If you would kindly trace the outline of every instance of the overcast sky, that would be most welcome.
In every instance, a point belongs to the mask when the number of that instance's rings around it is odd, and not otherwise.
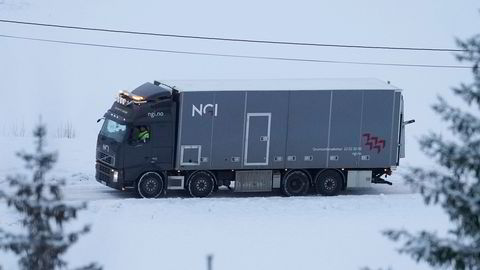
[[[146,81],[169,79],[285,78],[311,78],[372,77],[381,79],[403,88],[406,102],[406,118],[416,118],[417,123],[409,127],[407,153],[414,163],[419,153],[414,139],[429,130],[438,130],[442,125],[429,108],[437,94],[448,95],[450,87],[471,79],[470,70],[404,68],[312,63],[304,63],[179,55],[72,46],[0,38],[0,91],[2,97],[0,129],[6,129],[15,122],[25,121],[28,129],[40,113],[53,129],[63,122],[72,121],[81,139],[96,136],[98,127],[95,122],[110,106],[118,90],[125,89],[130,90]],[[0,0],[0,18],[72,25],[181,34],[308,42],[421,47],[455,47],[454,39],[470,37],[478,32],[480,19],[478,1],[308,1],[174,1],[64,0],[34,1]],[[212,41],[201,41],[53,29],[5,24],[0,23],[0,34],[19,35],[24,36],[164,49],[284,57],[294,57],[333,60],[412,63],[425,64],[458,64],[451,53],[383,51],[375,50],[345,49],[244,44]]]

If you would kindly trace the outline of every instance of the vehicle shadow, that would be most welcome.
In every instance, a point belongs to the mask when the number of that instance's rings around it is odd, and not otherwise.
[[[398,186],[375,186],[367,188],[350,188],[340,193],[339,196],[351,196],[374,195],[385,195],[406,194],[410,194],[414,193],[409,187],[400,185]],[[260,197],[285,197],[280,190],[275,190],[271,192],[234,192],[225,188],[220,188],[219,190],[213,193],[210,197],[215,198],[244,198],[253,197],[251,198]],[[190,196],[187,191],[181,190],[168,190],[166,195],[160,198],[189,198]],[[312,188],[306,196],[319,196]],[[131,196],[138,197],[135,192],[131,191]]]
[[[93,200],[116,199],[125,199],[140,198],[133,188],[124,191],[120,191],[103,186],[88,186],[86,187],[78,187],[71,189],[67,192],[69,200]],[[337,196],[352,196],[375,195],[384,195],[407,194],[415,193],[408,187],[400,184],[391,186],[385,185],[377,185],[367,188],[350,188],[342,192]],[[284,197],[280,190],[276,189],[271,192],[235,192],[225,187],[220,187],[217,191],[212,193],[209,197],[214,198],[242,198],[275,197]],[[184,199],[191,198],[187,190],[168,190],[165,195],[158,198],[159,199],[168,199],[177,198]],[[312,197],[315,196],[319,196],[312,187],[306,196]]]

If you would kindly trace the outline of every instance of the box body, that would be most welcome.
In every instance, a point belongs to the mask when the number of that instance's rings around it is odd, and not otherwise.
[[[179,96],[179,110],[177,149],[175,166],[177,170],[213,170],[323,168],[386,168],[398,165],[400,156],[403,103],[401,91],[397,89],[359,89],[299,90],[226,90],[180,91]]]

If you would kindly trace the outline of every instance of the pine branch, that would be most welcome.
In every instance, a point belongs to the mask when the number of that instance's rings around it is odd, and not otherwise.
[[[410,174],[405,176],[406,182],[420,192],[426,204],[440,204],[449,216],[452,221],[456,222],[457,226],[452,232],[459,237],[468,237],[478,240],[478,245],[480,245],[480,185],[478,181],[470,183],[456,177],[443,174],[437,171],[428,171],[418,168],[413,168]]]
[[[452,171],[454,175],[458,177],[464,174],[473,174],[476,179],[480,179],[480,140],[472,141],[463,141],[462,145],[452,141],[446,141],[439,135],[432,133],[420,139],[420,144],[421,150],[430,157],[436,160],[438,164]]]
[[[83,267],[77,268],[74,270],[102,270],[103,268],[94,263],[88,265]]]
[[[472,70],[474,74],[478,74],[479,68],[478,70],[480,59],[480,35],[475,35],[475,36],[464,41],[460,40],[457,39],[456,42],[459,47],[465,51],[460,54],[456,56],[459,61],[466,61],[471,62],[474,64]]]
[[[438,97],[438,103],[433,106],[434,111],[440,114],[443,120],[449,123],[449,128],[454,134],[459,135],[462,141],[471,141],[479,138],[480,130],[480,121],[477,117],[470,113],[462,111],[461,109],[450,106],[442,97]],[[477,98],[480,103],[480,90],[478,97],[469,96],[470,102]]]
[[[433,233],[423,231],[417,234],[412,234],[404,230],[395,231],[393,230],[387,230],[383,234],[395,241],[401,241],[405,244],[399,250],[400,253],[405,253],[409,255],[418,262],[421,261],[425,261],[434,267],[451,267],[455,269],[477,269],[480,264],[480,245],[472,245],[472,241],[465,240],[460,241],[456,238],[441,238]]]
[[[456,87],[452,89],[454,93],[455,94],[461,97],[470,107],[473,103],[477,104],[477,107],[480,108],[480,75],[475,75],[475,79],[473,83],[468,83],[470,84],[463,83],[458,87]]]

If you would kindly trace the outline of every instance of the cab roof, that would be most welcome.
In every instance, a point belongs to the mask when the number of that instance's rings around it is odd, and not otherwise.
[[[156,85],[152,83],[148,82],[147,82],[138,87],[131,92],[133,94],[137,96],[143,97],[146,100],[153,100],[164,97],[168,97],[171,96],[171,90],[167,88],[162,85]]]

